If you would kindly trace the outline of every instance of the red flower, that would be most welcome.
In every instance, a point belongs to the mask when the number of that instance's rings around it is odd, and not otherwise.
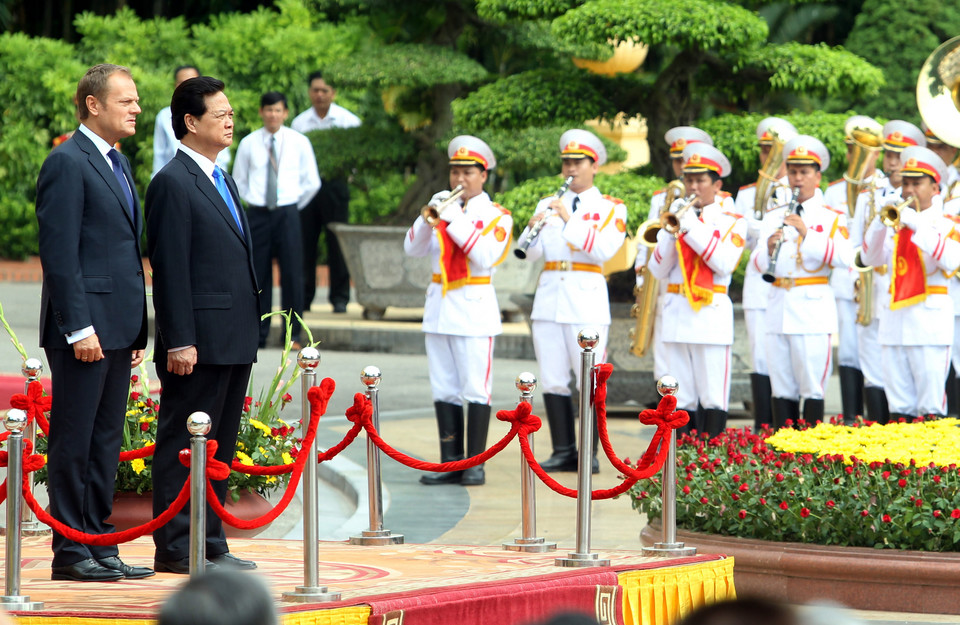
[[[775,477],[776,482],[782,482],[785,478],[783,474],[781,473],[777,473]]]
[[[739,486],[739,490],[740,492],[744,492],[749,491],[749,485],[745,483],[744,483]]]
[[[829,500],[826,502],[826,506],[829,508],[833,508],[835,507],[835,503],[833,500]]]
[[[869,512],[867,510],[863,510],[859,513],[861,517],[865,517],[869,516]]]
[[[649,497],[649,493],[646,491],[642,491],[639,493],[639,497],[642,499]]]
[[[139,376],[135,374],[131,376],[130,381],[133,383],[137,383],[139,379],[138,377]]]
[[[691,491],[690,487],[688,486],[684,486],[682,490],[683,494],[685,495],[689,495]]]
[[[738,514],[738,517],[742,520],[746,518],[747,514],[746,510],[741,509]]]
[[[700,499],[700,503],[703,504],[707,504],[709,501],[707,497],[703,497]]]
[[[789,507],[788,503],[784,501],[780,503],[779,506],[781,510],[787,510]]]
[[[759,499],[759,503],[762,505],[766,505],[766,499],[762,497],[760,498]]]
[[[811,512],[808,508],[804,507],[802,508],[801,509],[800,514],[802,518],[806,518],[810,516]]]
[[[290,393],[287,393],[283,395],[282,399],[284,403],[288,403],[288,402],[292,401],[293,397]]]
[[[740,481],[741,479],[740,475],[736,474],[735,473],[732,477],[733,482],[736,483]]]
[[[951,513],[951,518],[956,519],[960,519],[960,509],[953,509]]]
[[[854,470],[852,466],[848,466],[844,468],[847,475],[852,474]]]
[[[131,401],[135,401],[139,400],[140,394],[139,392],[134,391],[130,393],[130,399]]]
[[[940,518],[940,517],[942,514],[940,510],[934,510],[933,512],[933,516],[936,518]]]
[[[145,422],[140,422],[140,427],[141,431],[146,432],[149,430],[149,423]]]
[[[907,483],[908,482],[904,479],[902,478],[898,480],[898,486],[902,488],[906,487]]]
[[[889,472],[891,471],[884,471],[882,474],[882,478],[885,479],[889,478],[891,473]]]
[[[941,481],[941,477],[938,475],[934,475],[932,479],[933,479],[933,482],[939,484]]]
[[[297,458],[300,452],[300,449],[296,447],[292,447],[289,453],[292,458]]]
[[[739,501],[740,497],[738,494],[734,493],[732,495],[731,493],[731,498],[735,501]]]
[[[914,503],[916,507],[922,507],[923,501],[924,500],[917,498]]]
[[[891,518],[888,514],[884,514],[882,517],[882,521],[885,523],[889,523],[891,522]]]

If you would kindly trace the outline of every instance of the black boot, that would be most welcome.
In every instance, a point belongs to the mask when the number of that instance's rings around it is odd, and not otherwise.
[[[760,432],[763,425],[767,425],[772,426],[773,422],[772,411],[772,397],[770,377],[759,373],[752,373],[750,376],[753,406],[754,428],[754,432]]]
[[[486,450],[487,437],[491,411],[491,406],[477,403],[469,403],[467,409],[467,423],[466,452],[468,457],[476,456]],[[461,485],[483,485],[485,481],[485,475],[484,464],[464,470],[460,481]]]
[[[857,415],[863,415],[863,376],[862,371],[853,367],[841,366],[839,372],[842,408],[844,424],[849,425],[854,424]]]
[[[541,467],[547,472],[567,471],[575,473],[578,469],[578,459],[574,421],[574,410],[571,396],[551,394],[544,394],[543,398],[548,420],[553,451],[549,459],[541,463]]]
[[[946,382],[945,389],[947,400],[947,411],[949,415],[957,415],[960,410],[960,406],[958,406],[957,382],[958,380],[955,369],[951,363]]]
[[[774,397],[772,403],[772,409],[774,428],[776,430],[786,426],[787,420],[792,420],[795,425],[799,418],[799,412],[800,406],[799,401],[788,399]]]
[[[805,398],[803,404],[803,417],[806,422],[811,425],[823,421],[824,415],[824,407],[825,403],[823,399],[819,399]]]
[[[717,436],[725,430],[728,416],[726,411],[718,409],[704,409],[704,424],[705,430],[711,438]]]
[[[445,402],[434,402],[439,434],[441,462],[450,462],[464,459],[464,428],[463,411],[461,406]],[[452,472],[431,473],[421,476],[420,483],[428,485],[449,484],[456,484],[461,482],[462,471],[450,471]]]
[[[880,424],[885,424],[889,422],[890,416],[887,400],[883,387],[865,387],[864,391],[864,395],[866,410],[866,416],[870,420]]]

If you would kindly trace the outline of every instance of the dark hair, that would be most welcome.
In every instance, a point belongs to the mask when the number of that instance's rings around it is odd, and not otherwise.
[[[308,75],[307,80],[308,88],[312,83],[313,81],[319,79],[323,79],[323,74],[321,70],[317,70],[312,72]]]
[[[175,89],[171,102],[172,123],[175,137],[180,141],[187,133],[186,125],[183,118],[188,114],[200,118],[206,111],[205,97],[224,91],[225,84],[218,79],[206,76],[201,76],[186,80]]]
[[[182,70],[191,69],[197,72],[198,75],[202,75],[198,67],[194,65],[187,64],[179,66],[174,70],[173,75],[174,80],[176,80],[177,76]]]
[[[271,91],[263,94],[260,99],[260,108],[273,105],[282,101],[284,109],[288,108],[287,100],[284,94],[276,91]]]
[[[234,571],[212,571],[195,578],[191,578],[163,603],[157,621],[158,625],[278,625],[277,612],[267,587],[261,579],[250,573]]]
[[[112,64],[99,64],[89,68],[78,84],[75,99],[78,117],[81,121],[87,119],[89,112],[86,102],[86,97],[92,96],[101,101],[106,97],[109,77],[118,72],[125,74],[132,79],[130,69],[126,67]]]
[[[710,170],[707,171],[712,183],[716,183],[717,181],[721,180],[721,178],[720,174],[714,171]]]
[[[792,609],[786,606],[766,599],[756,598],[740,598],[731,600],[722,601],[700,607],[679,621],[676,625],[743,625],[747,624],[768,625],[796,625],[800,622]]]

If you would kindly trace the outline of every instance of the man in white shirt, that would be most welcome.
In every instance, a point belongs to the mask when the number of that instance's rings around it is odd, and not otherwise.
[[[155,118],[154,137],[154,152],[151,179],[174,157],[180,143],[175,137],[172,122],[171,108],[167,106],[160,110]],[[194,65],[184,65],[176,68],[174,73],[175,87],[188,79],[200,76],[199,70]],[[225,148],[217,155],[216,164],[226,171],[230,163],[230,153],[229,148]]]
[[[299,211],[313,199],[321,185],[315,157],[310,142],[304,135],[283,125],[289,114],[285,96],[278,92],[267,92],[261,98],[259,114],[265,125],[243,139],[238,147],[233,173],[241,198],[246,202],[252,237],[254,264],[260,289],[260,309],[262,313],[270,312],[272,305],[272,259],[277,258],[280,270],[282,309],[299,315],[303,314],[303,271]],[[265,347],[271,321],[268,317],[260,323],[260,347]],[[294,349],[300,348],[300,324],[294,322],[291,337]]]
[[[318,194],[300,213],[301,220],[304,275],[304,298],[306,309],[310,309],[316,290],[317,243],[321,232],[326,229],[327,262],[329,270],[329,299],[335,313],[344,313],[349,299],[350,277],[335,234],[327,227],[331,223],[347,223],[349,219],[349,189],[347,180],[343,178],[327,178]],[[292,128],[301,133],[334,128],[353,128],[361,125],[361,120],[351,112],[335,103],[336,90],[325,81],[320,71],[315,71],[308,76],[309,97],[313,106],[298,115],[291,124]]]

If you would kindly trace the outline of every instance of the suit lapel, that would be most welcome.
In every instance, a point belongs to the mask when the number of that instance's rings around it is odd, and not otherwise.
[[[244,233],[241,233],[229,208],[210,179],[206,175],[192,158],[186,154],[178,151],[176,157],[184,163],[190,173],[194,174],[196,187],[207,199],[215,210],[219,213],[233,233],[243,241],[244,245],[249,246],[249,240],[244,234],[250,230],[245,221],[236,192],[232,192],[233,198],[244,223]],[[232,180],[225,175],[225,180],[229,181],[228,188],[232,190]]]
[[[130,224],[139,235],[139,225],[133,222],[128,207],[126,197],[111,167],[92,141],[82,132],[78,130],[74,134],[72,138],[76,141],[79,148],[87,154],[89,161],[118,200],[120,208]],[[131,189],[134,199],[135,212],[139,215],[139,202],[135,187]],[[129,180],[133,180],[132,175],[124,164],[125,159],[121,159],[122,167]]]

